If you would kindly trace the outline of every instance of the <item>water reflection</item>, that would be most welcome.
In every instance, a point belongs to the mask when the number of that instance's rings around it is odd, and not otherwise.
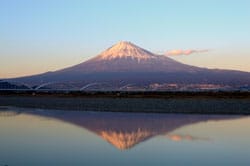
[[[17,108],[14,112],[12,107],[10,114],[16,115],[20,113],[20,111],[23,113],[46,118],[63,121],[63,122],[72,124],[77,126],[88,130],[94,133],[117,148],[121,150],[126,150],[132,148],[138,144],[157,136],[164,136],[169,139],[175,141],[184,141],[182,140],[191,141],[209,141],[211,138],[201,138],[186,134],[173,134],[172,132],[179,128],[201,122],[214,121],[219,121],[223,120],[240,118],[240,116],[231,116],[209,115],[185,115],[163,114],[143,114],[121,113],[82,112],[60,111],[32,110],[27,111],[27,109],[23,110]],[[4,111],[5,113],[0,113],[0,116],[5,115],[6,111]]]
[[[15,116],[21,113],[20,111],[13,109],[15,110],[11,110],[10,107],[0,107],[0,117],[10,117]]]
[[[205,138],[197,137],[189,135],[185,135],[171,134],[167,134],[166,137],[167,138],[173,141],[177,141],[176,142],[187,140],[188,141],[209,141],[212,139],[208,138]]]

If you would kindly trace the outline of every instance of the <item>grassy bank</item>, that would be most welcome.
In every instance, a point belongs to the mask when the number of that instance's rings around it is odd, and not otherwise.
[[[70,95],[56,94],[51,95],[47,94],[14,94],[6,94],[4,95],[0,95],[0,106],[9,106],[24,107],[33,108],[52,109],[69,110],[92,111],[100,111],[123,112],[140,112],[175,113],[182,113],[205,114],[250,114],[250,98],[247,96],[238,95],[240,96],[215,96],[211,96],[201,95],[193,96],[189,94],[185,96],[165,96],[161,95],[161,97],[150,96],[141,96],[143,97],[137,95],[133,96],[111,95],[109,96],[101,94],[95,95],[73,95],[75,96]]]
[[[156,99],[163,98],[222,98],[226,99],[231,98],[235,99],[236,98],[241,98],[250,99],[250,92],[232,91],[199,91],[195,92],[189,91],[82,91],[84,92],[78,91],[71,91],[59,90],[55,91],[37,90],[26,90],[19,91],[21,90],[13,91],[15,90],[5,91],[1,91],[0,89],[0,96],[35,96],[56,97],[68,97],[95,98],[158,98]]]

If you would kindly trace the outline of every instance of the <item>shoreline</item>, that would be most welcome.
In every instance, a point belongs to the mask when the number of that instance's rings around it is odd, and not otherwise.
[[[219,114],[250,115],[250,98],[247,96],[232,96],[224,97],[220,96],[216,97],[208,96],[170,96],[152,97],[128,96],[124,97],[122,96],[118,96],[92,95],[88,96],[54,95],[42,94],[30,95],[20,94],[4,95],[0,94],[0,106],[10,106],[28,108],[48,109],[65,110],[88,111],[111,112],[129,112],[158,113],[171,113],[194,114]]]
[[[0,90],[0,96],[36,96],[57,97],[68,97],[73,98],[71,97],[90,98],[158,98],[211,98],[226,98],[224,99],[233,98],[246,98],[250,99],[250,91],[78,91],[56,90]]]

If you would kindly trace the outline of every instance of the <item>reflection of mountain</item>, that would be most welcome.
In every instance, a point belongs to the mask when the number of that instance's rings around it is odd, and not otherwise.
[[[162,114],[143,114],[121,113],[109,113],[77,112],[55,111],[32,111],[31,114],[45,117],[54,118],[68,123],[73,124],[86,129],[98,135],[119,149],[124,150],[132,148],[133,146],[155,136],[160,135],[166,135],[171,132],[178,128],[195,123],[208,121],[213,120],[225,120],[227,119],[238,118],[234,116],[204,115],[184,115]],[[190,136],[184,136],[185,141],[193,138]]]
[[[104,139],[119,149],[124,150],[124,149],[128,149],[132,147],[138,143],[139,143],[153,136],[154,134],[154,132],[152,132],[145,130],[139,129],[136,131],[129,132],[125,132],[119,131],[120,132],[114,131],[102,131],[99,133],[98,134]]]

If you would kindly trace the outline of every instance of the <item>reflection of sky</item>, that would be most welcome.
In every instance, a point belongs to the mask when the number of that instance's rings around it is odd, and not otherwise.
[[[107,165],[112,163],[122,165],[138,164],[151,165],[156,163],[161,164],[165,163],[188,164],[210,164],[219,163],[235,165],[236,164],[250,164],[250,134],[249,130],[246,126],[250,126],[250,118],[243,118],[231,120],[211,121],[188,125],[175,130],[170,133],[149,139],[126,151],[120,151],[109,144],[97,135],[78,126],[51,118],[49,119],[27,114],[21,114],[13,117],[0,117],[0,161],[10,165],[30,164],[38,163],[42,165],[49,163],[71,165],[90,164],[100,164]],[[192,141],[186,140],[176,142],[166,138],[166,135],[192,136],[194,138],[209,138],[209,141]]]

